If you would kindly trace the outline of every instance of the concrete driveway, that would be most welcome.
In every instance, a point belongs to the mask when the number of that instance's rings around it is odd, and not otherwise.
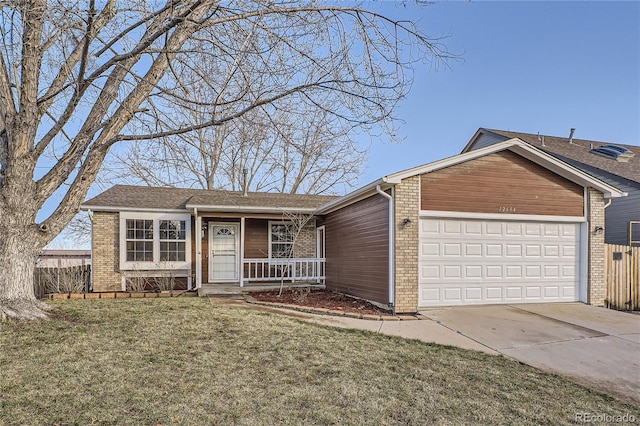
[[[640,402],[640,315],[620,312],[577,303],[557,304],[524,304],[436,308],[424,310],[420,313],[449,330],[489,349],[535,367],[569,377],[587,386],[603,390],[627,400]]]

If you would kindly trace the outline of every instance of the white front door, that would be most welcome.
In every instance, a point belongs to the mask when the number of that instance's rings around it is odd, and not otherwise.
[[[238,224],[230,223],[210,223],[209,228],[209,233],[210,237],[209,244],[209,282],[234,281],[238,281]]]

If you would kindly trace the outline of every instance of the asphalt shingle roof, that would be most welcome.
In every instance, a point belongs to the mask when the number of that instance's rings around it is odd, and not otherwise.
[[[240,208],[263,208],[277,210],[290,210],[316,208],[338,197],[332,196],[294,194],[249,192],[246,197],[240,192],[230,191],[136,186],[122,185],[117,185],[91,199],[84,202],[81,208],[96,210],[103,208],[178,210],[185,210],[187,205],[202,207],[227,206],[231,209]]]
[[[625,145],[613,142],[594,141],[574,138],[571,144],[568,143],[568,137],[544,136],[544,147],[536,134],[523,133],[491,129],[483,129],[489,132],[509,138],[518,138],[527,143],[550,154],[575,165],[576,162],[610,173],[635,182],[640,182],[640,146]],[[624,147],[635,153],[635,156],[630,158],[628,162],[621,162],[603,157],[589,152],[591,148],[595,148],[608,144],[612,144]]]

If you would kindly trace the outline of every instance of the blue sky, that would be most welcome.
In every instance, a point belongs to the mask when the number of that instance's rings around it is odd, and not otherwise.
[[[462,56],[462,61],[450,63],[450,69],[431,70],[428,65],[416,67],[415,80],[411,91],[398,110],[397,116],[405,122],[399,126],[399,135],[405,138],[402,144],[389,144],[373,140],[366,171],[357,184],[362,185],[390,173],[458,154],[478,128],[483,127],[559,136],[568,135],[571,127],[576,128],[576,138],[640,145],[640,2],[597,2],[577,1],[555,2],[489,2],[476,0],[471,2],[438,2],[422,8],[414,5],[398,6],[392,2],[366,3],[365,6],[395,17],[417,21],[422,31],[432,37],[449,35],[445,42],[449,50]]]

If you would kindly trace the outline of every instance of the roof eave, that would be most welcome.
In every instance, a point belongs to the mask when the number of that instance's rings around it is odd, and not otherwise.
[[[190,210],[196,209],[202,212],[219,212],[242,213],[281,213],[285,212],[296,213],[312,214],[317,212],[318,208],[303,208],[297,207],[293,208],[283,207],[249,206],[209,205],[187,204],[186,208]]]
[[[108,206],[82,204],[80,206],[80,210],[87,211],[94,211],[117,212],[125,211],[130,212],[142,212],[165,213],[187,213],[191,212],[187,209],[177,209],[155,208],[149,208]]]
[[[327,214],[352,204],[363,199],[367,198],[376,193],[376,187],[379,186],[384,190],[389,188],[401,182],[401,180],[388,176],[383,177],[332,201],[318,208],[318,214]]]

